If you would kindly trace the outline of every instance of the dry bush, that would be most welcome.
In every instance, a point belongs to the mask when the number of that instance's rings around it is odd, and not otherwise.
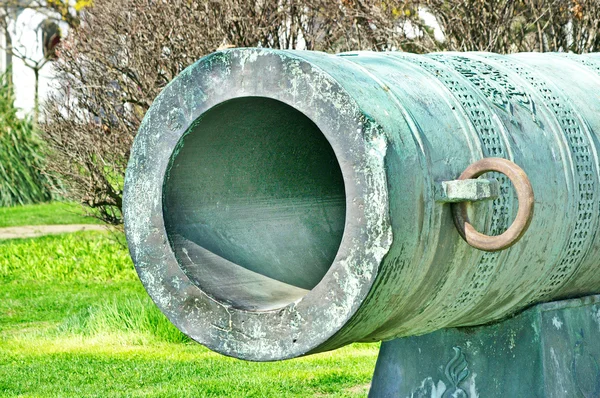
[[[419,5],[435,15],[446,39],[443,43],[431,42],[437,50],[476,51],[488,51],[502,53],[533,51],[560,51],[582,53],[600,51],[600,1],[596,0],[422,0]]]
[[[382,7],[379,1],[322,0],[304,1],[265,1],[251,2],[243,0],[203,1],[173,0],[96,0],[93,7],[83,14],[81,23],[60,46],[55,67],[58,72],[56,93],[46,102],[43,129],[55,151],[50,167],[62,176],[69,189],[71,197],[94,209],[94,214],[110,224],[120,224],[124,173],[131,144],[143,116],[160,90],[186,67],[202,56],[214,51],[221,46],[256,46],[280,48],[305,48],[332,52],[354,49],[378,50],[400,48],[411,43],[401,29],[395,29],[408,17],[402,1],[396,6]]]
[[[288,49],[299,48],[332,52],[352,50],[401,50],[419,52],[438,50],[480,50],[504,53],[519,51],[599,51],[600,3],[596,0],[436,0],[404,1],[357,0],[94,0],[94,6],[81,14],[81,21],[61,45],[56,63],[58,91],[46,103],[43,127],[55,151],[50,167],[62,176],[73,198],[91,207],[97,216],[112,224],[120,224],[124,172],[131,144],[143,116],[160,90],[186,67],[204,55],[224,46],[247,47],[257,46]],[[433,30],[419,19],[419,10],[426,10],[435,16],[445,36],[443,43],[434,39]]]

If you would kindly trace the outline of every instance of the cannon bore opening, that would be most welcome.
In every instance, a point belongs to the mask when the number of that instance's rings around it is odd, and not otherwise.
[[[164,182],[163,213],[167,235],[180,266],[193,283],[216,300],[238,308],[259,311],[279,308],[299,299],[318,284],[330,267],[340,246],[345,224],[346,201],[342,173],[333,149],[319,128],[306,116],[294,108],[276,100],[259,97],[244,97],[223,102],[201,115],[182,138],[173,154]]]

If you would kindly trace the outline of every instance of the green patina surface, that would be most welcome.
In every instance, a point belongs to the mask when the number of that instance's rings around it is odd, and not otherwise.
[[[492,325],[472,328],[455,328],[443,330],[425,336],[402,338],[383,343],[376,367],[370,398],[446,398],[452,397],[469,398],[544,398],[577,397],[590,398],[600,396],[600,296],[590,296],[585,298],[561,301],[538,305],[515,317]]]
[[[483,53],[446,53],[421,56],[403,53],[354,53],[335,56],[321,53],[250,49],[236,49],[208,55],[186,70],[161,93],[146,116],[135,141],[125,183],[124,210],[128,242],[140,279],[158,306],[180,330],[213,350],[239,358],[261,361],[284,359],[332,349],[357,341],[373,341],[430,333],[443,328],[480,325],[505,319],[535,303],[600,293],[600,167],[597,155],[600,148],[600,60],[598,55],[522,54],[507,56]],[[478,251],[464,243],[454,228],[449,205],[438,200],[440,183],[456,179],[469,164],[486,157],[503,157],[519,165],[529,177],[535,194],[535,216],[525,236],[510,249],[492,253]],[[492,236],[502,234],[511,224],[519,204],[508,177],[493,172],[485,177],[497,180],[498,196],[472,205],[472,220],[477,230]],[[478,182],[445,196],[494,197],[492,185]]]

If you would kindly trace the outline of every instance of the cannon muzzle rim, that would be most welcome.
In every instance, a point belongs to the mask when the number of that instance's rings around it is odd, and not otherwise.
[[[222,354],[248,360],[267,361],[291,358],[318,351],[352,318],[369,293],[383,259],[392,244],[385,166],[385,138],[377,135],[378,129],[336,79],[314,64],[311,57],[317,57],[324,62],[334,62],[332,55],[261,49],[229,49],[206,56],[186,69],[161,92],[145,116],[133,145],[125,179],[123,211],[125,222],[125,231],[131,255],[141,281],[155,303],[176,327],[194,340]],[[183,138],[198,119],[207,111],[231,99],[261,97],[277,100],[304,114],[316,125],[330,143],[340,166],[345,184],[346,216],[342,241],[332,265],[319,283],[302,298],[283,307],[262,311],[251,311],[211,297],[188,277],[177,260],[166,229],[163,202],[163,184],[169,172],[169,164]]]

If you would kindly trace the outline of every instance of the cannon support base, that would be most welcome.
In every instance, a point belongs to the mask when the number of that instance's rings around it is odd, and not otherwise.
[[[391,340],[382,344],[376,367],[369,397],[420,398],[446,398],[545,397],[580,397],[584,398],[600,397],[600,295],[540,304],[510,319],[494,324],[479,327],[444,329],[427,335]]]

